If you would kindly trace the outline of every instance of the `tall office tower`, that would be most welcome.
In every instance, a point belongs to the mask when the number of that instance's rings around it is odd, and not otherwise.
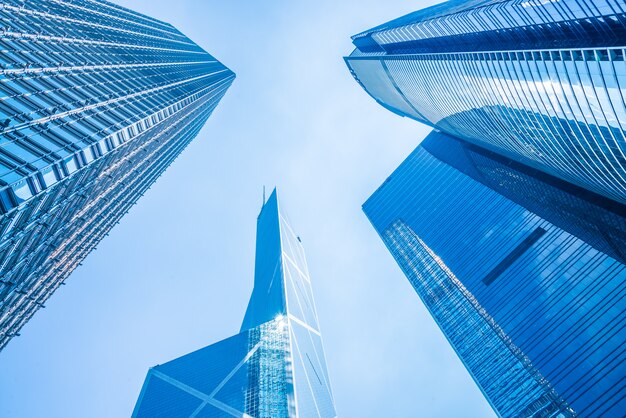
[[[433,132],[400,166],[364,204],[364,211],[454,349],[496,412],[502,417],[617,417],[626,412],[626,339],[624,335],[626,280],[623,246],[626,229],[626,207],[601,196],[579,194],[569,183],[507,160],[500,156],[440,132]]]
[[[356,79],[372,97],[389,110],[411,118],[619,202],[626,203],[626,110],[624,92],[626,88],[626,2],[622,0],[568,0],[552,1],[530,0],[452,0],[400,18],[354,36],[355,50],[345,61]]]
[[[0,167],[0,350],[46,301],[65,279],[196,136],[235,77],[233,73],[170,25],[104,1],[96,0],[49,1],[39,0],[3,0],[0,6]]]
[[[303,417],[335,417],[336,413],[327,370],[318,320],[304,251],[299,238],[286,221],[274,191],[262,209],[257,222],[256,256],[254,289],[239,334],[164,364],[151,368],[145,381],[132,418],[149,417],[185,418],[190,417],[247,417],[262,418]]]

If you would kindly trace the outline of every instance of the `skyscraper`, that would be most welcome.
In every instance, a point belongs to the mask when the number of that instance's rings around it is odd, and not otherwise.
[[[336,413],[325,360],[319,324],[306,261],[300,238],[294,233],[280,208],[275,190],[263,207],[257,221],[257,232],[254,288],[239,334],[164,364],[150,368],[133,414],[133,418],[150,417],[253,417],[257,418],[306,417],[335,417]]]
[[[622,0],[570,0],[550,1],[528,0],[452,0],[416,12],[355,35],[352,40],[357,49],[345,60],[353,75],[365,90],[384,107],[549,174],[622,203],[626,203],[626,110],[624,94],[626,87],[626,3]]]
[[[15,335],[76,267],[196,136],[234,79],[235,74],[170,25],[105,1],[95,0],[52,1],[36,0],[5,0],[0,5],[0,103],[0,350]]]
[[[400,166],[368,200],[363,208],[371,222],[458,355],[496,412],[503,417],[560,416],[610,417],[622,415],[626,408],[626,354],[623,330],[625,322],[626,269],[623,260],[626,207],[605,198],[581,194],[568,183],[527,167],[521,166],[467,142],[439,132],[433,132]]]

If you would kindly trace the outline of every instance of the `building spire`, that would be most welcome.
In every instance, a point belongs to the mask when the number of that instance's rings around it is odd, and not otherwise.
[[[257,237],[254,288],[240,332],[236,335],[166,363],[150,368],[132,417],[139,418],[162,416],[227,416],[256,418],[269,417],[293,418],[300,417],[337,418],[312,291],[303,248],[280,210],[275,187],[260,212],[257,222]]]

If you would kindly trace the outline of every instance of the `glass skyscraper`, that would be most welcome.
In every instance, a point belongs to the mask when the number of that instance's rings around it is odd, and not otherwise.
[[[624,335],[626,301],[626,266],[624,262],[625,206],[603,197],[581,193],[568,183],[441,132],[433,132],[400,166],[364,204],[364,211],[429,311],[496,412],[502,417],[618,417],[626,410],[626,339]]]
[[[353,36],[355,49],[345,61],[356,80],[376,101],[389,110],[436,128],[428,137],[364,204],[364,211],[458,355],[498,415],[506,417],[621,417],[626,409],[626,338],[624,334],[626,303],[626,112],[624,97],[626,86],[626,3],[622,0],[452,0],[408,15]]]
[[[354,77],[371,96],[386,108],[571,183],[622,203],[626,203],[626,110],[624,94],[626,87],[626,3],[622,0],[453,0],[416,12],[355,35],[352,40],[357,49],[345,60]]]
[[[232,417],[276,418],[287,417],[335,417],[336,415],[308,269],[301,241],[287,222],[274,191],[262,209],[257,221],[257,232],[254,288],[239,334],[164,364],[153,367],[148,373],[133,414],[133,418]]]
[[[4,347],[86,256],[196,136],[234,79],[235,74],[170,25],[105,1],[95,0],[54,1],[36,0],[3,0],[0,6],[2,25],[0,32],[0,349]]]

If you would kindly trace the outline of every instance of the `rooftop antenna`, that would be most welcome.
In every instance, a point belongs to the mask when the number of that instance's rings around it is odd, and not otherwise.
[[[263,186],[263,206],[265,205],[266,201],[265,186],[264,184]]]

